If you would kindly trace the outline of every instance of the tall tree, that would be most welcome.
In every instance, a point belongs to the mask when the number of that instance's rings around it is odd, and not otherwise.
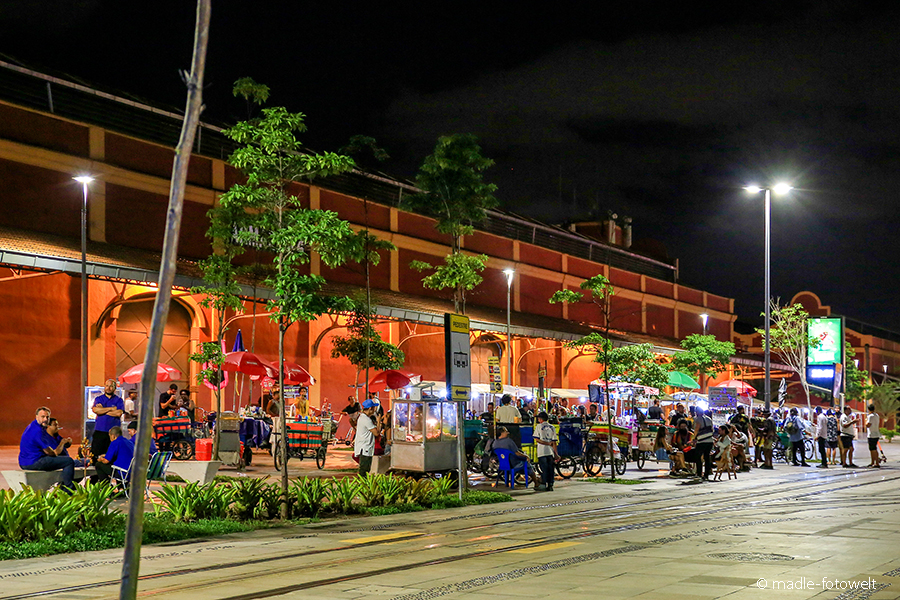
[[[372,326],[371,321],[373,316],[365,301],[357,301],[348,323],[348,336],[335,336],[332,341],[333,346],[331,354],[332,358],[345,357],[356,369],[356,389],[359,389],[359,377],[361,373],[370,369],[383,370],[400,368],[404,364],[405,354],[396,346],[383,340],[377,330]]]
[[[243,173],[247,181],[234,184],[220,199],[221,205],[241,218],[235,227],[234,238],[237,244],[261,248],[273,256],[274,269],[264,283],[276,293],[268,306],[278,327],[278,366],[284,365],[284,335],[293,322],[313,320],[325,312],[350,310],[353,306],[348,298],[321,294],[325,281],[320,275],[308,272],[311,256],[316,253],[322,263],[332,267],[342,264],[356,249],[357,237],[348,224],[331,211],[307,209],[294,193],[293,184],[347,171],[353,168],[352,158],[330,152],[314,154],[302,150],[297,134],[306,131],[303,113],[292,113],[282,107],[262,108],[260,117],[237,123],[223,133],[239,145],[228,161]],[[282,438],[281,453],[282,518],[288,518],[287,491],[287,445]],[[254,87],[242,80],[243,85],[234,94],[247,98],[254,97]],[[284,394],[279,403],[280,415],[285,415]],[[279,389],[283,389],[283,368],[279,368]]]
[[[598,274],[582,282],[579,287],[585,292],[577,292],[573,290],[565,289],[556,291],[549,300],[550,304],[561,303],[573,304],[582,301],[586,293],[590,294],[590,301],[599,308],[603,321],[603,334],[595,332],[566,345],[572,348],[587,348],[595,353],[594,361],[603,364],[604,393],[607,409],[607,420],[610,426],[608,438],[608,456],[610,457],[611,479],[615,480],[613,437],[611,427],[613,422],[609,392],[609,384],[616,372],[621,372],[625,367],[614,362],[613,346],[609,338],[611,315],[611,298],[614,294],[614,288],[608,279],[604,275]]]
[[[440,232],[449,235],[451,240],[451,252],[444,260],[444,264],[435,266],[422,261],[413,261],[410,266],[418,271],[435,270],[423,279],[423,284],[430,289],[453,288],[454,311],[464,313],[466,293],[483,281],[480,273],[488,259],[486,255],[468,255],[463,253],[461,243],[463,236],[473,234],[474,224],[485,220],[488,210],[499,205],[493,194],[498,187],[483,180],[483,172],[495,163],[482,155],[476,137],[470,133],[439,137],[433,154],[426,158],[416,179],[416,184],[424,192],[407,197],[402,204],[405,208],[433,217],[437,220],[436,229]]]
[[[845,338],[845,352],[844,369],[845,395],[848,400],[863,400],[865,397],[870,387],[868,381],[868,373],[859,369],[856,365],[855,358],[855,351]]]
[[[809,335],[808,330],[809,313],[799,304],[781,306],[777,299],[772,299],[770,306],[771,321],[769,346],[771,351],[775,352],[788,367],[797,374],[806,395],[808,408],[811,412],[810,389],[806,374],[808,348],[818,348],[821,343],[818,338]],[[762,338],[763,345],[765,345],[765,329],[756,329]]]
[[[187,97],[183,124],[174,156],[157,293],[153,308],[150,332],[146,349],[141,387],[140,427],[134,454],[134,466],[131,471],[131,494],[129,500],[121,583],[119,596],[121,600],[133,600],[137,593],[144,514],[144,500],[153,412],[152,400],[160,349],[169,311],[172,287],[177,268],[178,242],[190,157],[203,106],[202,96],[211,10],[211,0],[197,0],[193,53],[190,73],[182,74],[187,87]]]
[[[713,377],[725,371],[735,353],[735,347],[733,343],[719,341],[712,335],[691,334],[680,342],[683,351],[675,354],[671,364],[675,370],[686,372],[696,377],[703,375],[707,377]]]

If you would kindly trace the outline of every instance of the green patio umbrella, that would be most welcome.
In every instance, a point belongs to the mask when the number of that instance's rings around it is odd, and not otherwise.
[[[671,371],[668,376],[668,385],[688,389],[698,389],[700,386],[693,378],[683,372],[675,371]]]

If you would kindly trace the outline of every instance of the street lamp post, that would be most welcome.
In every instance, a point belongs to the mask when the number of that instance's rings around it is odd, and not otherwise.
[[[87,366],[88,340],[87,336],[88,324],[86,256],[87,222],[88,186],[95,178],[88,176],[79,176],[72,179],[82,184],[83,198],[81,213],[81,394],[84,395],[87,384]],[[86,436],[86,403],[82,397],[81,402],[81,423],[80,428],[83,440]]]
[[[761,191],[765,191],[765,291],[765,308],[764,317],[765,321],[764,328],[765,333],[764,348],[764,360],[765,376],[764,391],[765,409],[770,411],[771,399],[771,392],[770,387],[771,379],[770,356],[770,238],[771,204],[771,193],[773,189],[777,195],[785,194],[793,188],[789,184],[780,183],[770,188],[763,188],[753,185],[743,188],[750,193],[755,195]]]
[[[507,283],[507,359],[508,367],[507,372],[508,383],[511,387],[513,384],[512,371],[512,351],[511,328],[511,289],[515,270],[511,268],[507,268],[502,272],[506,275]]]

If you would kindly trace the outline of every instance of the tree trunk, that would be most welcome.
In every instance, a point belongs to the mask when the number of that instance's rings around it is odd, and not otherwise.
[[[184,121],[175,153],[157,295],[154,303],[152,323],[144,361],[145,366],[141,384],[139,427],[131,479],[120,594],[120,600],[132,600],[136,597],[140,562],[140,551],[143,531],[144,501],[153,413],[152,401],[161,344],[171,299],[171,289],[176,272],[177,250],[188,168],[202,106],[202,94],[211,9],[211,0],[198,0],[196,15],[194,48],[191,70],[187,84],[188,91]]]

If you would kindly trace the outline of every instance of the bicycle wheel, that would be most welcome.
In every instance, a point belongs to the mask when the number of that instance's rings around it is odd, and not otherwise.
[[[816,446],[815,442],[811,439],[805,439],[804,444],[805,454],[808,459],[814,460],[816,455]]]
[[[641,451],[637,451],[635,457],[636,461],[636,465],[639,470],[643,470],[646,460],[648,452]]]
[[[281,471],[282,465],[282,455],[283,450],[282,441],[278,440],[272,447],[273,455],[274,467],[276,471]]]
[[[555,463],[555,469],[558,474],[565,479],[571,478],[577,472],[577,460],[573,457],[562,457]]]
[[[325,464],[326,454],[326,450],[324,446],[318,449],[316,453],[316,464],[318,469],[323,469]]]
[[[625,473],[627,460],[624,453],[620,453],[618,457],[614,457],[613,462],[613,467],[617,475],[621,475]]]
[[[603,450],[597,445],[591,445],[584,454],[583,466],[586,473],[591,476],[597,476],[602,470],[605,465],[605,456]]]

